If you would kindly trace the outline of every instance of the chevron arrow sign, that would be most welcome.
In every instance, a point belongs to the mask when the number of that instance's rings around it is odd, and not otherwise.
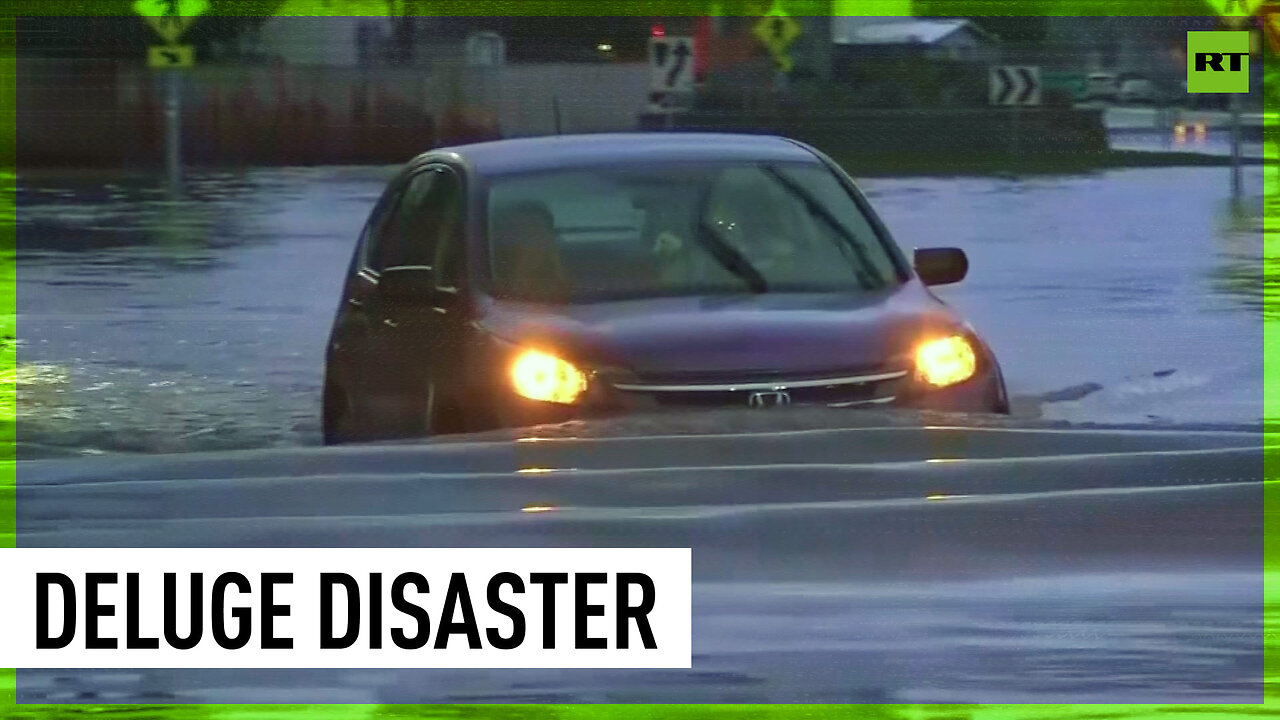
[[[990,70],[989,98],[992,105],[1001,106],[1033,106],[1041,104],[1040,68],[1036,66],[993,66]]]

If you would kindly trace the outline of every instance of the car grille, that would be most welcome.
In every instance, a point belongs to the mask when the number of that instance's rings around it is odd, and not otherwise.
[[[818,375],[778,377],[739,375],[734,380],[709,376],[679,376],[663,378],[647,378],[635,382],[615,383],[614,388],[625,393],[647,396],[661,406],[680,407],[770,407],[780,405],[811,405],[850,406],[888,404],[895,400],[899,383],[907,376],[907,370],[882,368],[857,372],[829,373]]]

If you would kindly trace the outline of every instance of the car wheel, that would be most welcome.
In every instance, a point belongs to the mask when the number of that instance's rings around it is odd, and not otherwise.
[[[406,439],[431,437],[442,432],[440,420],[440,400],[434,383],[430,383],[417,401],[409,405],[409,409],[393,422],[389,433],[390,437],[397,439]]]
[[[415,434],[424,437],[446,434],[463,433],[471,430],[468,419],[461,406],[455,399],[438,392],[433,382],[428,388],[421,427],[415,429]]]
[[[439,433],[440,428],[438,407],[439,401],[436,383],[432,382],[428,384],[423,404],[424,408],[419,417],[420,423],[419,427],[412,428],[413,434],[422,437],[430,437]]]
[[[350,442],[360,439],[355,431],[349,398],[344,390],[335,384],[327,383],[323,392],[322,405],[322,436],[324,445],[336,445]]]

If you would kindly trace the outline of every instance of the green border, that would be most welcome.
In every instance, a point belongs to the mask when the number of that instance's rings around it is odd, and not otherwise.
[[[1211,3],[1226,0],[778,0],[792,16],[816,16],[832,14],[833,5],[841,8],[840,14],[899,16],[913,2],[921,15],[990,16],[1214,16]],[[711,14],[717,6],[719,15],[756,16],[766,11],[774,0],[613,0],[607,3],[590,0],[409,0],[410,4],[423,9],[422,16],[600,16],[605,9],[610,16],[701,16]],[[256,14],[268,1],[277,3],[276,14],[307,16],[383,16],[389,1],[400,5],[406,0],[210,0],[209,16],[248,16]],[[11,0],[7,5],[28,11],[15,14],[37,16],[132,15],[131,0]]]
[[[0,16],[0,549],[16,547],[16,439],[15,434],[16,412],[15,377],[16,369],[16,224],[16,154],[15,150],[16,130],[16,39],[13,18]],[[16,675],[13,669],[2,669],[0,673],[0,710],[15,703]]]
[[[856,717],[913,720],[1035,718],[1193,718],[1204,720],[1278,713],[1274,683],[1280,674],[1272,630],[1271,609],[1276,606],[1276,565],[1280,555],[1280,533],[1272,532],[1270,519],[1280,511],[1280,487],[1264,483],[1264,634],[1264,699],[1261,704],[1233,705],[671,705],[456,705],[452,706],[380,705],[15,705],[15,676],[13,670],[0,670],[0,718],[68,717],[110,712],[131,718],[329,718],[395,718],[423,716],[584,720],[645,718],[655,716],[687,718],[800,718],[813,719]],[[15,34],[12,16],[0,19],[0,209],[0,391],[0,547],[16,546],[15,453],[15,249]],[[607,5],[587,0],[428,0],[422,4],[434,15],[591,16],[605,7],[615,16],[696,16],[706,14],[708,6],[719,6],[722,14],[752,15],[756,12],[731,12],[742,0],[618,0]],[[1208,0],[916,0],[932,14],[970,16],[1204,16],[1212,13]],[[1269,147],[1265,176],[1264,266],[1264,407],[1267,418],[1280,418],[1280,398],[1272,379],[1280,377],[1280,315],[1276,307],[1280,246],[1276,223],[1280,213],[1280,183],[1274,151],[1280,82],[1268,82],[1265,88],[1266,136]],[[71,0],[18,0],[11,6],[39,16],[128,15],[127,2]],[[381,12],[353,12],[339,0],[282,0],[288,14],[307,16],[377,14]],[[844,13],[854,6],[861,15],[901,15],[905,0],[836,0]],[[831,12],[832,0],[782,0],[791,15],[825,15]],[[252,0],[212,0],[217,15],[249,15]],[[1276,455],[1268,453],[1264,465],[1265,478],[1276,478]],[[1264,55],[1267,77],[1280,76],[1273,54]],[[1266,438],[1270,444],[1277,426],[1269,423]],[[385,0],[363,0],[363,7],[374,7]]]

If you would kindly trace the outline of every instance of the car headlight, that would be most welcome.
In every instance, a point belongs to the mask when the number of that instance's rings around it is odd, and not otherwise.
[[[964,336],[955,335],[926,342],[918,347],[915,354],[916,376],[933,387],[945,387],[965,381],[975,374],[977,367],[977,357],[972,345]]]
[[[510,369],[511,381],[516,392],[526,398],[539,401],[567,404],[574,403],[587,388],[587,376],[572,364],[550,354],[536,350],[525,350],[517,357]]]

